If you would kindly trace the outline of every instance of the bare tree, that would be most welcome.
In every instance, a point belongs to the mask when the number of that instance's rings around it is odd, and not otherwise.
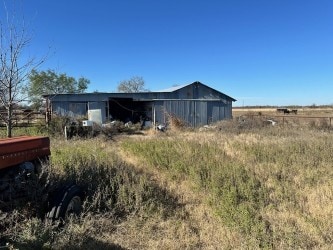
[[[145,92],[149,90],[145,89],[145,83],[143,78],[138,76],[135,76],[130,79],[121,81],[118,86],[118,92],[128,93],[139,92]]]
[[[2,110],[5,110],[5,113],[0,113],[0,118],[7,128],[7,136],[12,138],[12,132],[14,116],[14,112],[17,108],[19,104],[26,100],[22,91],[24,90],[28,80],[30,72],[38,67],[45,59],[36,60],[34,57],[26,57],[22,54],[28,47],[31,41],[31,36],[28,35],[23,19],[21,24],[16,18],[14,12],[10,14],[4,1],[5,17],[6,18],[0,19],[0,106]]]

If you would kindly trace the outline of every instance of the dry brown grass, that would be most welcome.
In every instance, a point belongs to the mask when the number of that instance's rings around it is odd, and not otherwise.
[[[227,154],[235,164],[240,161],[249,172],[253,172],[260,181],[268,194],[266,204],[258,212],[267,224],[272,235],[269,240],[272,248],[279,249],[310,248],[318,248],[329,249],[333,242],[332,236],[333,199],[332,195],[333,175],[331,164],[332,144],[333,139],[330,130],[326,130],[309,128],[295,129],[288,127],[268,127],[232,129],[231,132],[225,131],[223,125],[212,131],[179,133],[163,139],[171,141],[168,145],[182,153],[173,157],[183,157],[183,161],[199,152],[190,150],[190,145],[208,145],[216,150],[216,155],[210,153],[210,159],[202,158],[202,165],[218,162],[223,153]],[[255,248],[259,247],[258,242],[253,238],[248,238],[249,235],[238,234],[228,227],[217,227],[215,239],[223,238],[232,239],[222,248],[241,248],[246,247]],[[165,171],[165,175],[170,181],[175,180],[174,185],[177,196],[185,195],[189,197],[192,192],[202,205],[207,208],[207,198],[211,194],[200,191],[194,187],[192,182],[183,177],[170,178],[170,174]],[[192,214],[197,214],[195,218],[204,218],[202,211],[204,211],[217,220],[210,207],[206,210],[190,208]],[[150,137],[148,141],[154,144],[155,150],[160,150],[157,146],[158,137],[154,138]],[[209,223],[203,223],[201,229],[204,235],[209,231]],[[141,159],[142,163],[146,164],[150,154],[143,154],[146,156]],[[153,168],[159,177],[163,172],[161,168]],[[146,138],[139,140],[138,144],[145,143]],[[199,167],[200,163],[192,166]],[[163,185],[173,185],[164,183]],[[211,237],[209,241],[213,241]]]
[[[167,174],[150,167],[141,159],[134,155],[120,150],[118,153],[120,157],[133,167],[148,174],[153,182],[162,187],[167,189],[169,193],[176,195],[179,199],[182,208],[176,216],[166,220],[162,218],[150,218],[145,221],[144,226],[144,230],[140,230],[139,236],[140,244],[134,243],[146,249],[186,249],[190,248],[217,249],[240,248],[241,246],[239,238],[241,237],[235,230],[235,232],[224,226],[222,221],[215,215],[213,210],[207,203],[206,194],[196,189],[191,182],[185,180],[181,182],[170,180]],[[131,233],[126,222],[119,230],[126,228],[127,233],[136,234],[136,228],[130,228]],[[161,133],[152,134],[148,132],[150,139],[155,139],[159,137]],[[140,137],[135,140],[147,140],[147,137]],[[137,238],[129,237],[137,242]],[[193,136],[190,132],[187,136]],[[112,236],[120,237],[118,234]],[[154,237],[150,237],[153,233]]]
[[[332,157],[333,139],[332,130],[314,126],[263,126],[260,119],[245,123],[238,120],[219,123],[211,130],[199,132],[199,130],[176,130],[163,133],[151,130],[141,135],[124,135],[116,136],[111,140],[102,137],[93,139],[65,141],[61,139],[52,138],[53,169],[60,176],[75,175],[80,183],[88,183],[89,191],[83,214],[78,218],[70,220],[63,228],[59,229],[34,216],[26,217],[18,212],[10,213],[0,226],[0,242],[10,242],[12,246],[24,249],[50,248],[63,249],[220,249],[330,249],[333,244],[333,181]],[[251,202],[257,209],[254,214],[255,219],[235,215],[237,224],[225,217],[231,210],[225,210],[220,200],[226,200],[219,194],[230,195],[222,186],[227,189],[242,189],[251,197],[239,206],[246,206]],[[256,200],[248,188],[259,187],[262,200]],[[222,172],[234,180],[234,185],[227,186],[229,180],[223,180]],[[238,205],[231,202],[228,207],[242,212]],[[116,199],[110,199],[113,187]],[[227,171],[242,171],[243,175]],[[9,225],[8,231],[3,229],[2,225]],[[250,177],[256,184],[247,183]],[[262,224],[267,235],[262,235]],[[240,182],[236,181],[239,177],[243,178]]]
[[[296,108],[297,110],[297,116],[311,116],[322,117],[333,116],[333,107],[318,107],[314,108],[308,107],[303,107],[301,108]],[[276,108],[233,108],[233,116],[236,117],[249,114],[250,113],[258,115],[260,114],[270,116],[279,115],[283,115],[283,113],[276,112]],[[293,115],[295,114],[291,114],[289,115]]]

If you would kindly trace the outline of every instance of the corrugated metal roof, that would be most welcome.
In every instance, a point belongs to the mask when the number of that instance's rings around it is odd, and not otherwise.
[[[156,91],[151,91],[154,93],[170,93],[175,92],[181,89],[191,85],[194,84],[198,84],[204,86],[221,94],[227,98],[232,99],[230,100],[235,101],[237,100],[225,94],[210,87],[198,81],[196,81],[188,84],[187,84],[175,86],[167,89]]]
[[[154,91],[151,92],[173,92],[180,89],[185,87],[191,84],[185,84],[184,85],[180,85],[174,86],[166,89]]]
[[[147,92],[121,93],[92,93],[70,94],[61,94],[43,95],[43,97],[49,97],[53,101],[59,100],[66,101],[77,101],[82,100],[91,101],[95,100],[96,101],[107,100],[111,98],[131,98],[135,100],[141,100],[175,99],[188,99],[186,100],[195,99],[209,99],[213,100],[218,99],[228,99],[232,101],[236,101],[235,99],[200,82],[197,81],[192,83],[183,85],[176,86],[166,89],[157,91]],[[199,90],[198,86],[204,86]],[[190,85],[193,85],[193,88],[191,89]]]

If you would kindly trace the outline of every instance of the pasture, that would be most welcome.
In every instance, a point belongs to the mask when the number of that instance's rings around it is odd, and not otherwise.
[[[233,109],[233,115],[234,119],[245,117],[258,117],[262,120],[268,119],[273,120],[277,122],[281,125],[291,126],[303,128],[304,127],[329,127],[333,126],[333,107],[329,106],[325,106],[321,107],[300,107],[284,108],[290,111],[290,113],[278,112],[279,108],[264,107],[262,108],[257,107],[253,108],[242,108],[238,107]]]
[[[292,110],[297,110],[297,115],[301,117],[328,117],[333,116],[333,107],[331,106],[319,106],[317,107],[293,107],[289,109]],[[268,107],[261,107],[263,108],[258,107],[248,108],[236,107],[234,108],[233,109],[233,116],[236,117],[241,115],[245,115],[250,113],[254,113],[258,114],[260,113],[263,115],[272,116],[281,115],[281,113],[277,112],[278,108]]]

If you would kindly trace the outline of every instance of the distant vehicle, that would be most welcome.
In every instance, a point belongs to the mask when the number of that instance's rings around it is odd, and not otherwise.
[[[29,199],[38,192],[43,196],[41,200],[45,201],[44,207],[45,211],[45,216],[50,219],[57,219],[64,218],[70,214],[78,214],[81,210],[83,195],[80,187],[73,183],[67,183],[63,185],[51,185],[45,182],[39,177],[43,171],[43,165],[48,164],[50,153],[50,141],[48,137],[36,136],[23,136],[11,138],[0,139],[0,210],[6,210],[14,208],[20,201]]]

